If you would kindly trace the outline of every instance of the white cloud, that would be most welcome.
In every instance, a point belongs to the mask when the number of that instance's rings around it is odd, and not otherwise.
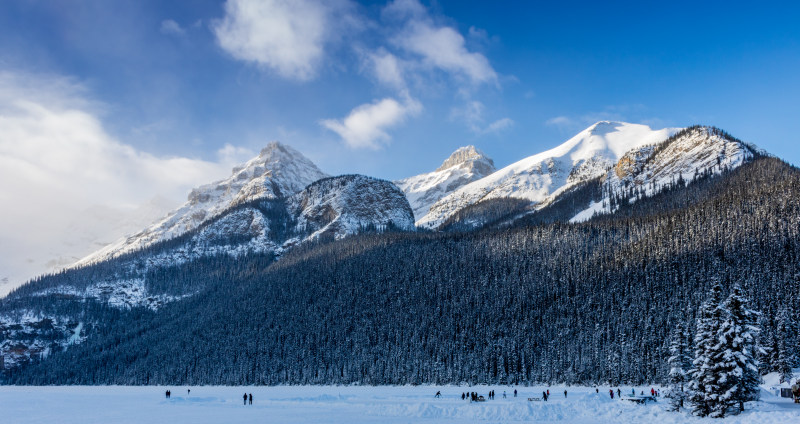
[[[469,51],[466,45],[465,38],[456,30],[450,27],[436,24],[427,11],[417,0],[397,0],[386,7],[384,11],[385,16],[406,21],[404,29],[391,40],[393,44],[408,52],[420,56],[425,65],[467,78],[473,84],[498,84],[498,77],[496,72],[483,54]]]
[[[512,119],[506,117],[497,120],[488,125],[483,131],[483,133],[493,133],[502,131],[513,126],[514,122]]]
[[[336,7],[346,6],[344,1],[326,2],[311,0],[229,0],[224,4],[225,16],[213,25],[213,30],[221,47],[236,59],[252,62],[274,71],[283,77],[302,81],[314,78],[324,54],[324,45],[331,36],[332,20]]]
[[[564,116],[559,116],[548,119],[545,123],[547,125],[560,127],[570,125],[574,125],[574,123],[572,119],[568,117]]]
[[[180,26],[177,22],[171,19],[168,19],[161,22],[160,30],[163,34],[170,35],[176,35],[180,36],[185,35],[185,29]]]
[[[485,119],[484,118],[485,105],[479,101],[470,101],[462,108],[456,108],[451,111],[451,119],[461,119],[473,133],[480,135],[495,133],[502,131],[513,126],[514,122],[511,118],[505,117],[494,121],[488,125],[484,126]]]
[[[126,211],[131,212],[159,195],[174,204],[183,201],[189,188],[227,175],[236,160],[246,153],[243,149],[227,146],[221,149],[216,162],[180,157],[161,157],[140,151],[116,139],[107,132],[98,116],[103,106],[89,99],[84,88],[69,79],[51,76],[32,76],[5,72],[0,74],[0,205],[0,281],[5,277],[17,282],[47,270],[44,266],[56,256],[75,259],[97,249],[96,241],[110,242],[124,235],[118,233],[125,225],[96,224],[86,217],[87,210],[106,209],[116,211],[121,222]],[[81,223],[81,232],[68,231],[77,223]],[[85,233],[94,233],[102,240],[93,240]]]
[[[399,90],[404,90],[406,85],[403,73],[403,68],[399,59],[393,54],[388,52],[382,48],[376,52],[368,55],[367,62],[372,71],[379,82]]]
[[[375,149],[379,148],[382,142],[388,142],[391,138],[386,130],[403,122],[407,117],[416,115],[422,111],[422,105],[407,95],[402,103],[392,98],[387,98],[354,108],[343,120],[330,119],[321,121],[321,125],[337,133],[350,148],[368,148]]]

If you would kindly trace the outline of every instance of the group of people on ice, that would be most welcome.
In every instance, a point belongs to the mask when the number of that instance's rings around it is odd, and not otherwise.
[[[461,398],[463,400],[468,399],[472,402],[483,401],[487,399],[475,392],[469,392],[463,393],[462,391]],[[487,396],[489,400],[493,400],[496,396],[494,390],[491,390]],[[441,392],[437,390],[436,396],[437,398],[441,397]],[[512,396],[517,397],[518,393],[516,389],[515,389]],[[504,398],[508,398],[506,393],[504,390],[502,397]]]

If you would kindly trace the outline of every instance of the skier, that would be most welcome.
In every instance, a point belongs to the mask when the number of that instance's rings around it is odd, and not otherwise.
[[[621,398],[621,389],[619,388],[618,387],[617,392],[618,398]]]
[[[655,396],[655,392],[654,388],[651,388],[651,396]]]
[[[435,398],[440,398],[441,396],[441,392],[439,391],[437,391],[435,395]]]
[[[547,393],[543,391],[543,396],[542,396],[544,401],[546,402],[548,399],[548,395]]]
[[[247,403],[247,394],[246,392],[243,396],[243,405],[246,405]]]
[[[463,402],[464,399],[465,401],[465,394],[463,391],[461,397]]]
[[[249,396],[249,404],[252,405],[253,399],[252,393],[250,393]]]
[[[515,388],[514,393],[514,397],[517,397],[517,391]]]
[[[547,389],[547,394],[548,398],[550,395],[550,391],[551,390]]]
[[[610,391],[609,389],[610,397],[613,401],[614,397],[614,393],[613,389],[610,389]]]
[[[167,399],[171,398],[170,397],[170,393],[168,389],[165,394]]]
[[[599,393],[599,388],[596,387],[596,393]]]
[[[567,390],[564,390],[564,395],[566,399],[567,397]]]
[[[189,395],[191,390],[189,389],[187,389],[187,395]]]

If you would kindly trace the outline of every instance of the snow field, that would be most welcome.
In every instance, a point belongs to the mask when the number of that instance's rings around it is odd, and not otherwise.
[[[703,419],[668,411],[668,400],[662,397],[657,404],[639,405],[619,399],[610,399],[607,387],[599,387],[599,394],[592,387],[568,387],[568,399],[563,396],[564,387],[550,386],[551,395],[550,402],[528,402],[527,397],[540,397],[545,387],[517,387],[519,397],[513,398],[513,387],[485,386],[470,387],[448,386],[393,386],[371,387],[362,386],[192,387],[188,395],[186,387],[62,386],[1,386],[0,391],[0,422],[12,424],[41,423],[148,423],[320,423],[493,423],[516,422],[561,423],[672,423],[696,422],[755,423],[762,424],[799,422],[800,406],[763,390],[761,402],[748,404],[744,414],[723,420]],[[477,403],[461,400],[461,392],[474,391],[485,396],[493,389],[496,393],[496,400]],[[245,392],[254,394],[254,405],[242,405],[242,396]],[[637,387],[636,392],[649,392],[650,387]],[[172,398],[168,400],[164,396],[167,389],[172,390]],[[625,398],[632,387],[621,387]],[[438,389],[442,392],[442,399],[433,398]],[[508,399],[501,398],[505,389]]]

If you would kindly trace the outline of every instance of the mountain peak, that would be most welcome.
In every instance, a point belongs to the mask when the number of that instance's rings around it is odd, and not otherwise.
[[[259,152],[259,157],[265,157],[272,156],[279,152],[286,154],[299,155],[299,152],[287,145],[278,141],[271,141]]]
[[[468,162],[481,161],[486,162],[494,168],[493,160],[487,156],[473,145],[467,145],[469,146],[460,147],[449,156],[436,171],[442,171],[455,166]]]
[[[81,260],[76,265],[91,263],[110,258],[166,240],[176,237],[192,230],[231,207],[253,200],[285,198],[299,192],[313,182],[328,176],[300,152],[285,144],[273,140],[257,156],[234,168],[231,175],[226,179],[217,181],[192,189],[185,204],[151,226],[136,234],[120,240]]]

